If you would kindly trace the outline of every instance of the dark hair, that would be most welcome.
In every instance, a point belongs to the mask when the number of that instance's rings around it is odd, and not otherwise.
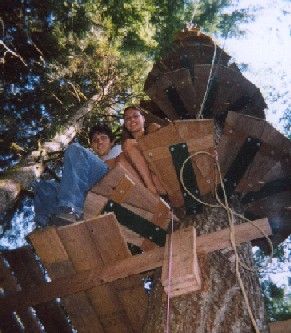
[[[133,139],[133,135],[129,132],[125,126],[124,124],[122,128],[122,133],[121,142],[123,143],[128,139]],[[131,105],[127,107],[123,110],[123,115],[125,115],[125,112],[131,109],[135,109],[139,111],[141,115],[145,116],[144,115],[144,110],[140,107],[135,105]],[[146,123],[145,126],[145,133],[147,133]]]
[[[97,133],[101,133],[106,134],[109,138],[112,143],[115,139],[115,137],[111,129],[108,125],[104,124],[97,124],[90,129],[89,134],[89,141],[91,144],[94,135]]]

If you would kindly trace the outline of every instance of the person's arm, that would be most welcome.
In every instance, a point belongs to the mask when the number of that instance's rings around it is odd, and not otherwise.
[[[137,141],[134,139],[127,139],[123,144],[122,148],[126,156],[138,172],[144,183],[147,188],[152,192],[157,194],[158,192],[157,188],[156,187],[152,178],[151,172],[148,166],[147,162],[144,157],[138,146]]]

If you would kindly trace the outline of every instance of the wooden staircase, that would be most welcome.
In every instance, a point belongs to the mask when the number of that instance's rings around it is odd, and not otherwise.
[[[21,332],[20,321],[30,332],[40,332],[39,321],[44,325],[47,332],[70,332],[71,328],[66,319],[67,315],[78,332],[106,333],[141,332],[147,305],[147,296],[144,290],[143,279],[148,271],[162,267],[162,283],[170,298],[201,289],[201,278],[197,256],[229,247],[229,228],[197,237],[194,227],[177,230],[169,236],[169,223],[173,217],[177,227],[178,219],[171,214],[170,208],[183,210],[190,215],[200,214],[204,206],[194,198],[204,201],[213,198],[216,190],[221,197],[222,193],[216,161],[217,157],[228,199],[238,198],[245,207],[246,215],[253,219],[278,216],[288,218],[291,205],[291,143],[263,119],[266,105],[259,90],[243,76],[234,64],[229,64],[230,57],[207,36],[195,30],[178,34],[172,49],[167,56],[155,64],[145,84],[145,90],[152,100],[141,103],[146,112],[146,119],[156,120],[163,125],[158,131],[150,133],[139,140],[139,144],[148,163],[160,179],[168,194],[168,203],[154,195],[128,173],[122,166],[118,165],[88,194],[85,204],[84,221],[60,227],[51,227],[34,231],[28,238],[52,282],[46,282],[45,274],[30,247],[1,254],[0,263],[0,285],[4,296],[0,300],[0,322],[5,323],[0,328],[3,333],[10,327],[16,332]],[[263,237],[262,232],[249,222],[235,226],[236,242],[240,243]],[[169,239],[173,246],[173,279],[169,288]],[[261,219],[253,222],[267,234],[272,234],[267,219]],[[128,243],[136,245],[145,252],[135,255],[129,251]],[[205,119],[195,119],[201,110],[207,86],[209,88],[202,114]],[[219,134],[216,128],[218,123],[224,130]],[[66,313],[55,298],[60,297]],[[181,168],[185,170],[182,176],[186,190],[181,182]],[[31,312],[32,305],[37,314]],[[49,318],[55,318],[51,324]]]

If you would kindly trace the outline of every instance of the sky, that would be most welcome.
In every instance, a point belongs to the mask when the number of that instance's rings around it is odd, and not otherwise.
[[[277,129],[283,133],[284,131],[283,121],[280,121],[285,111],[291,113],[291,0],[239,0],[238,5],[233,6],[236,8],[249,8],[254,17],[253,22],[246,23],[239,26],[245,32],[245,36],[238,38],[228,38],[225,40],[220,40],[220,46],[223,46],[226,52],[233,57],[233,61],[238,64],[247,64],[247,70],[243,72],[244,76],[257,86],[261,91],[268,106],[266,113],[266,119]],[[283,243],[288,259],[282,264],[278,264],[277,260],[273,259],[271,263],[266,266],[266,272],[270,271],[265,278],[270,279],[279,286],[284,288],[286,294],[291,294],[291,286],[288,287],[288,277],[290,277],[291,263],[289,260],[291,253],[291,237]]]
[[[283,131],[283,123],[279,120],[288,109],[291,114],[291,68],[290,64],[291,54],[291,0],[239,0],[239,4],[234,8],[249,8],[251,13],[254,14],[254,21],[240,25],[246,33],[244,37],[239,38],[229,38],[223,41],[225,50],[233,57],[235,62],[239,64],[247,64],[247,70],[243,72],[245,76],[260,89],[268,105],[268,109],[266,113],[267,120],[273,124],[278,130]]]

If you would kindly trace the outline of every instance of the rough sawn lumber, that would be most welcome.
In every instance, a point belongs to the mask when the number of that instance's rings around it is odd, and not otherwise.
[[[49,301],[57,297],[61,297],[82,291],[87,290],[99,285],[154,269],[163,265],[164,248],[159,247],[141,254],[123,259],[112,264],[108,264],[100,271],[99,267],[94,268],[77,272],[72,272],[63,277],[58,278],[48,283],[42,284],[30,290],[28,289],[13,293],[4,298],[0,299],[0,312],[5,312],[29,306],[33,306],[40,303]],[[271,229],[269,225],[268,220],[265,218],[255,221],[241,224],[234,227],[236,241],[237,245],[244,242],[263,237],[262,231],[267,235],[271,235]],[[228,228],[213,233],[197,237],[197,253],[208,253],[212,251],[219,250],[230,246],[229,233],[230,232]]]

